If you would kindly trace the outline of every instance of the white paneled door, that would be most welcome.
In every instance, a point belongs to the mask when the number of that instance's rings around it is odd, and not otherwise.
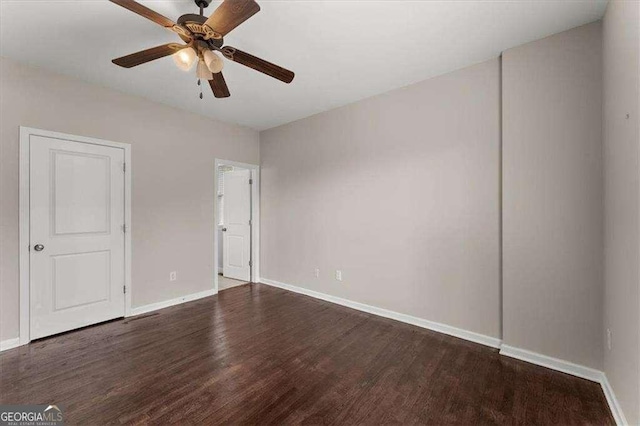
[[[30,135],[30,146],[30,337],[34,339],[124,316],[125,309],[124,286],[125,282],[124,257],[124,149],[76,142],[62,139]]]
[[[226,277],[250,282],[251,227],[250,223],[251,215],[251,201],[250,170],[238,170],[224,173],[224,187],[223,250],[223,275]]]

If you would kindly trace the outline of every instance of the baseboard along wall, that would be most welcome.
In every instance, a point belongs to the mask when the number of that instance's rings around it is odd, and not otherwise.
[[[604,372],[559,359],[503,344],[500,339],[416,317],[360,303],[297,286],[261,277],[260,282],[264,284],[312,297],[361,311],[410,324],[487,346],[500,349],[500,355],[506,356],[599,383],[602,388],[611,411],[615,420],[618,425],[628,425],[626,419]]]
[[[168,300],[132,308],[131,313],[128,317],[139,315],[176,305],[193,301],[216,294],[214,289],[208,290],[183,296]],[[0,352],[21,346],[19,337],[0,341]]]
[[[500,348],[501,340],[497,338],[439,323],[381,308],[318,292],[269,279],[261,278],[261,283],[319,299],[383,317],[414,325],[481,344],[495,348]]]
[[[517,359],[548,368],[578,377],[597,382],[601,382],[602,371],[583,366],[556,358],[551,357],[534,352],[511,346],[502,343],[500,350],[500,354],[506,356]]]
[[[14,338],[1,341],[0,342],[0,352],[3,351],[15,348],[16,347],[20,346],[20,339],[21,338],[18,337]]]
[[[131,316],[139,315],[173,306],[180,304],[189,302],[197,300],[206,297],[211,296],[216,294],[216,291],[214,289],[210,289],[200,292],[191,294],[160,302],[158,302],[134,308],[131,311]]]

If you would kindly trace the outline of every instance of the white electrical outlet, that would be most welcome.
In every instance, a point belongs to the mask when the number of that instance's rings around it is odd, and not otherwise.
[[[319,268],[316,268],[315,271],[315,277],[318,278],[320,277],[320,272]]]
[[[338,281],[342,281],[342,271],[340,270],[336,270],[335,275],[335,279]]]
[[[176,271],[172,271],[171,273],[170,271],[170,276],[169,280],[172,281],[176,281],[177,277],[177,273]]]
[[[609,329],[607,329],[607,346],[610,351],[612,347],[611,334],[611,330]]]

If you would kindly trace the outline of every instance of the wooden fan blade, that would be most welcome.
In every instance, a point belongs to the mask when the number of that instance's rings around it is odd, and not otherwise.
[[[226,45],[221,51],[225,57],[233,61],[241,64],[268,75],[286,83],[290,83],[294,79],[295,75],[294,72],[281,67],[242,51]]]
[[[176,24],[171,20],[160,14],[132,0],[110,0],[111,2],[116,4],[127,9],[148,19],[164,27],[171,29]]]
[[[213,74],[213,79],[209,81],[210,86],[216,98],[225,98],[230,96],[229,90],[225,80],[221,72]]]
[[[222,4],[217,8],[204,24],[220,35],[224,36],[259,11],[261,7],[253,0],[224,0]]]
[[[168,44],[162,45],[138,52],[112,60],[113,63],[125,68],[131,68],[141,64],[149,62],[172,54],[186,47],[187,46],[174,43],[170,43]]]
[[[176,33],[183,41],[188,42],[193,38],[191,32],[183,26],[177,24],[170,19],[132,0],[110,0],[111,2],[129,10],[150,20]]]

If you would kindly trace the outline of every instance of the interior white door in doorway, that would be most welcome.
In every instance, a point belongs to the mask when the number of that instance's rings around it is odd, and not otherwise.
[[[244,281],[250,281],[251,225],[251,188],[250,184],[251,174],[250,170],[240,169],[224,173],[223,238],[223,276]]]
[[[62,139],[30,135],[29,208],[30,234],[29,268],[30,338],[35,339],[123,316],[125,312],[124,286],[125,282],[124,195],[124,149],[77,142]]]

